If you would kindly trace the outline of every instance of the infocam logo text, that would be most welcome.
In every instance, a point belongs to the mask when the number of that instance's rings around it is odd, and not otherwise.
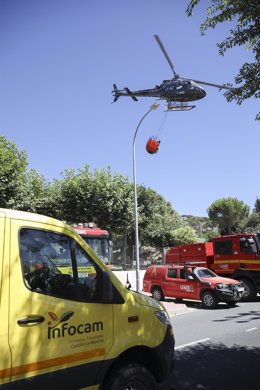
[[[49,326],[53,323],[51,322],[48,323],[48,339],[62,338],[68,336],[80,335],[97,332],[103,331],[103,321],[82,324],[72,325],[69,324],[68,321],[75,313],[71,311],[65,313],[59,318],[55,313],[51,312],[48,313],[51,320],[58,323],[53,326]]]

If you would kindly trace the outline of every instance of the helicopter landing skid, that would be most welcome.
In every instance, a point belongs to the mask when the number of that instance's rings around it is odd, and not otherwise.
[[[196,107],[195,105],[190,106],[182,103],[178,105],[179,104],[172,104],[172,102],[168,102],[167,107],[166,105],[166,110],[164,111],[187,111],[192,109]]]

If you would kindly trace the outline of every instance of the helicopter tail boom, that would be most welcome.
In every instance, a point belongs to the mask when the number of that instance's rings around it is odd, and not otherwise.
[[[127,93],[127,95],[131,97],[134,101],[138,101],[139,100],[135,97],[137,96],[134,96],[130,90],[128,90],[130,89],[126,87],[124,88]]]
[[[125,87],[124,90],[125,91],[118,89],[116,84],[113,84],[114,89],[113,90],[114,98],[114,102],[116,102],[119,98],[121,96],[127,96],[131,97],[134,101],[138,101],[138,100],[129,89],[130,88]]]

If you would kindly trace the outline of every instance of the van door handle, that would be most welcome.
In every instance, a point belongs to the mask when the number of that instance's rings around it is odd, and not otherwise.
[[[31,315],[24,318],[17,320],[17,324],[20,326],[32,325],[36,325],[41,323],[45,321],[45,318],[41,316],[35,316]]]

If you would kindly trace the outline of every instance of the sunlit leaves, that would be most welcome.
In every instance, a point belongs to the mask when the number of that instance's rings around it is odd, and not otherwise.
[[[9,207],[10,202],[12,203],[16,197],[21,181],[23,180],[26,169],[27,163],[27,155],[25,151],[19,151],[16,146],[13,142],[9,141],[4,137],[0,135],[0,207]]]
[[[201,34],[204,35],[209,27],[214,29],[219,23],[235,21],[235,29],[230,29],[230,36],[220,43],[217,44],[220,55],[224,55],[227,50],[237,46],[245,46],[246,49],[252,51],[255,61],[251,63],[247,63],[243,64],[235,78],[236,87],[232,90],[227,91],[224,95],[229,102],[235,100],[239,105],[247,99],[253,97],[258,99],[260,95],[259,89],[260,83],[260,4],[259,0],[210,0],[211,5],[207,8],[207,17],[200,27]],[[186,13],[191,17],[195,6],[199,3],[199,0],[190,0]],[[257,113],[256,119],[260,120],[260,113]]]
[[[250,209],[248,205],[241,201],[236,198],[222,198],[217,200],[211,204],[207,210],[208,211],[208,215],[212,222],[218,227],[219,231],[223,234],[235,232],[239,232],[243,231],[247,222],[249,215]]]

